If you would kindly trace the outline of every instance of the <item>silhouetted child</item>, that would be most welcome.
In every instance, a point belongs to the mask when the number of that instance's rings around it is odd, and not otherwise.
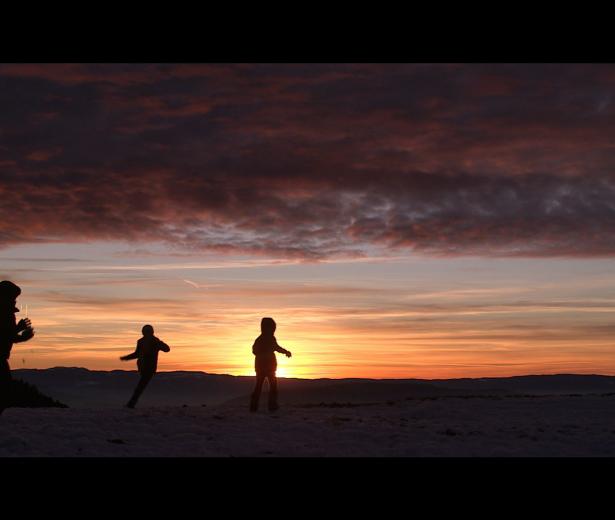
[[[140,375],[140,379],[136,388],[131,398],[126,406],[130,408],[134,408],[140,396],[156,372],[159,351],[170,352],[170,347],[155,336],[153,327],[150,325],[145,325],[142,329],[143,337],[137,341],[136,350],[131,354],[120,357],[120,360],[125,361],[133,359],[137,359],[137,365]]]
[[[284,354],[288,357],[291,357],[291,352],[278,345],[274,334],[276,327],[275,321],[272,318],[266,317],[261,319],[261,335],[255,340],[252,350],[255,356],[256,385],[251,398],[250,411],[254,412],[258,409],[259,401],[262,388],[265,378],[269,380],[269,394],[268,405],[270,411],[274,411],[278,409],[277,396],[277,381],[276,376],[277,362],[275,354],[276,351]]]
[[[15,314],[20,311],[16,306],[16,299],[21,293],[21,289],[15,284],[9,281],[2,281],[0,284],[0,414],[8,405],[8,398],[11,382],[11,378],[10,367],[8,362],[13,344],[27,341],[34,336],[34,331],[28,318],[21,319],[17,324]]]

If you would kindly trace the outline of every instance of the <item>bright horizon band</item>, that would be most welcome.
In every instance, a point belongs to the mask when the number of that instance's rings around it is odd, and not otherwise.
[[[505,376],[535,373],[590,373],[615,374],[615,362],[611,357],[612,333],[611,318],[615,304],[615,268],[609,260],[497,259],[422,258],[322,263],[283,262],[270,264],[259,259],[184,259],[128,255],[126,244],[55,245],[8,248],[2,256],[2,278],[18,280],[23,292],[17,303],[25,310],[26,304],[37,335],[29,343],[14,346],[10,364],[14,369],[77,366],[101,370],[126,369],[116,357],[133,346],[134,338],[143,324],[151,322],[174,350],[160,361],[159,371],[195,370],[236,375],[253,375],[251,345],[263,316],[271,315],[277,320],[280,343],[294,351],[292,363],[280,359],[278,372],[281,377],[310,377],[433,378]]]

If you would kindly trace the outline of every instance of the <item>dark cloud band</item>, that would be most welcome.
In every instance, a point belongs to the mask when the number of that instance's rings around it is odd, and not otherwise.
[[[0,245],[46,241],[112,240],[163,241],[183,249],[271,255],[311,259],[369,254],[376,248],[405,249],[432,254],[459,255],[586,256],[615,255],[615,156],[612,140],[615,130],[615,65],[314,65],[0,65]]]

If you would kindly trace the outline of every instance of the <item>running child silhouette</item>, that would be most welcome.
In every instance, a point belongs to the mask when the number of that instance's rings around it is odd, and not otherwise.
[[[156,372],[159,351],[170,352],[170,347],[154,335],[154,328],[150,325],[145,325],[142,329],[143,337],[138,340],[135,351],[128,355],[120,357],[120,360],[125,361],[133,359],[137,359],[137,365],[140,375],[140,379],[131,398],[126,405],[129,408],[134,408],[140,396]]]
[[[256,385],[251,397],[250,411],[255,412],[258,408],[261,391],[265,378],[269,380],[269,390],[268,407],[270,411],[274,411],[278,409],[277,396],[277,379],[275,374],[277,367],[276,351],[284,354],[288,357],[291,357],[291,352],[279,346],[274,335],[276,324],[272,318],[266,317],[261,319],[261,335],[257,337],[252,348],[255,359]]]

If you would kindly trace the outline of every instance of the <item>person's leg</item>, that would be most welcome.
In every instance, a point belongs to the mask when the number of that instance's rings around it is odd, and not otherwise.
[[[278,404],[277,399],[278,395],[277,384],[277,380],[275,372],[269,374],[268,378],[269,382],[269,397],[268,402],[269,400],[268,406],[270,411],[274,411],[278,409]]]
[[[263,374],[257,373],[255,387],[251,397],[250,407],[250,411],[256,411],[258,408],[259,401],[265,376]]]
[[[0,360],[0,415],[5,408],[9,406],[9,398],[11,382],[10,368],[7,360]]]
[[[140,373],[140,379],[136,388],[135,389],[133,394],[127,405],[130,408],[134,408],[140,396],[152,378],[155,373],[148,371]]]

